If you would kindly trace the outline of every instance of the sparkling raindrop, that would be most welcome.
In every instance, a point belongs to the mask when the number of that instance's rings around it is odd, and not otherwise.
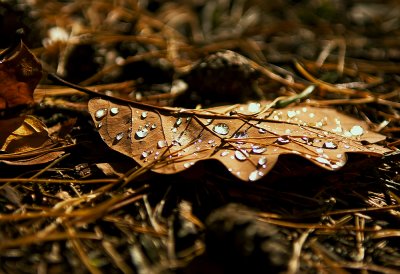
[[[228,155],[230,152],[226,150],[224,151],[222,151],[220,155],[220,156],[224,157]]]
[[[252,152],[256,154],[260,154],[266,151],[267,149],[266,147],[258,146],[253,146],[252,148]]]
[[[248,106],[248,111],[252,113],[256,113],[260,111],[261,107],[260,103],[256,103],[252,102],[253,103],[249,103]]]
[[[174,127],[179,127],[182,123],[182,119],[180,116],[176,121]]]
[[[115,137],[115,141],[119,141],[123,138],[124,134],[124,132],[120,132],[122,133],[118,133]]]
[[[284,145],[290,143],[290,140],[288,136],[284,135],[279,137],[278,137],[276,141],[276,143],[278,143],[280,145]]]
[[[243,161],[247,159],[249,155],[248,154],[246,151],[242,150],[236,150],[234,154],[236,159],[240,161]]]
[[[186,168],[188,168],[192,165],[188,162],[186,162],[186,164],[185,162],[183,166]]]
[[[263,128],[259,128],[258,132],[261,134],[265,134],[267,131],[267,130]]]
[[[97,119],[101,119],[105,117],[107,113],[107,109],[105,108],[104,108],[97,110],[95,113],[95,118]]]
[[[320,163],[328,165],[332,164],[331,163],[328,159],[322,157],[318,157],[314,159]]]
[[[147,158],[149,155],[150,154],[146,151],[144,151],[141,153],[141,157],[143,158]]]
[[[165,140],[159,140],[157,143],[157,147],[160,149],[167,146],[167,141]]]
[[[292,118],[296,116],[297,115],[296,111],[292,110],[289,110],[288,112],[287,110],[287,114],[288,118]]]
[[[260,170],[256,170],[252,172],[249,175],[249,181],[255,181],[259,179],[264,175],[263,172],[259,171]]]
[[[217,124],[213,127],[213,131],[218,134],[223,135],[227,135],[229,132],[229,128],[227,124],[223,123],[219,123]]]
[[[361,136],[364,132],[363,128],[361,126],[357,125],[355,126],[353,126],[350,131],[351,134],[355,136]]]
[[[97,129],[100,129],[102,127],[103,123],[101,122],[100,121],[97,125]]]
[[[140,139],[145,138],[148,134],[148,129],[144,128],[139,128],[136,132],[135,134],[138,139]]]
[[[114,107],[110,109],[111,116],[112,115],[117,115],[119,113],[119,109],[116,107]]]
[[[338,146],[334,143],[330,141],[328,142],[324,142],[323,144],[323,148],[330,149],[337,149]]]
[[[147,111],[143,111],[141,114],[141,119],[143,119],[147,118],[148,112]]]
[[[265,157],[261,157],[258,161],[258,165],[260,166],[264,166],[267,162],[267,158]]]
[[[152,129],[152,130],[157,128],[157,125],[156,124],[152,124],[150,128]]]
[[[300,138],[308,145],[312,145],[312,144],[314,140],[314,138],[306,137],[308,136],[304,136]]]

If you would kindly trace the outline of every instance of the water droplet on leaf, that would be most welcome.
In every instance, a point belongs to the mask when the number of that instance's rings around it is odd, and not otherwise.
[[[115,137],[115,141],[119,141],[123,138],[124,134],[124,132],[120,132],[122,133],[118,133]]]
[[[176,121],[175,123],[175,127],[179,127],[182,123],[182,118],[179,117]]]
[[[260,154],[266,151],[267,149],[266,147],[258,146],[253,146],[252,148],[252,152],[256,154]]]
[[[222,151],[220,155],[223,157],[227,156],[230,152],[226,150],[224,151]]]
[[[258,161],[258,165],[260,166],[264,166],[267,162],[267,158],[265,157],[261,157]]]
[[[259,128],[258,132],[261,134],[265,134],[267,131],[267,130],[263,128]]]
[[[160,140],[157,142],[157,146],[159,149],[167,146],[167,141],[165,140]]]
[[[218,134],[223,135],[227,135],[229,132],[229,128],[227,124],[223,123],[219,123],[217,124],[213,127],[213,131]]]
[[[110,109],[111,116],[112,115],[117,115],[119,113],[119,109],[116,107],[114,107]]]
[[[151,127],[152,130],[157,128],[157,125],[156,124],[152,124]]]
[[[323,144],[323,148],[330,149],[336,149],[338,146],[334,143],[330,141],[328,142],[324,142]]]
[[[363,128],[361,126],[357,125],[355,126],[353,126],[350,131],[351,134],[355,136],[361,136],[364,132]]]
[[[140,139],[145,138],[148,134],[148,129],[144,128],[139,128],[136,132],[135,134],[138,139]]]
[[[256,113],[260,111],[260,105],[261,107],[260,103],[256,103],[252,102],[254,103],[249,103],[248,106],[248,111],[252,113]]]
[[[248,154],[246,151],[242,150],[236,150],[234,154],[235,154],[235,158],[240,161],[243,161],[247,159],[249,155]]]
[[[314,158],[320,163],[330,165],[331,163],[328,159],[321,157],[316,157],[318,158]]]
[[[259,171],[260,170],[256,170],[252,172],[249,175],[249,181],[255,181],[259,179],[264,175],[263,172]]]
[[[278,143],[280,145],[284,145],[290,143],[290,140],[288,136],[284,135],[279,137],[278,137],[276,141],[276,143]]]
[[[141,118],[143,119],[147,118],[148,112],[147,111],[143,111],[141,114]]]
[[[105,117],[107,113],[107,109],[105,108],[104,108],[97,110],[95,113],[95,118],[97,119],[101,119]]]

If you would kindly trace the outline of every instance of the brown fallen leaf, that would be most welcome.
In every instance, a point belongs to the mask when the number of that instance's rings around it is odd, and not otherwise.
[[[323,168],[330,170],[337,170],[347,162],[346,153],[361,153],[379,157],[391,150],[372,143],[386,139],[383,135],[369,131],[366,123],[340,113],[333,109],[299,106],[275,110],[268,107],[269,102],[261,102],[199,110],[154,107],[140,104],[121,104],[98,98],[89,100],[89,110],[101,136],[109,147],[132,158],[142,165],[148,165],[153,171],[168,174],[185,170],[200,160],[216,159],[223,163],[230,172],[242,180],[255,181],[267,174],[274,166],[281,154],[293,154],[303,157]]]
[[[53,140],[49,135],[48,130],[44,124],[37,118],[33,116],[23,116],[0,121],[0,153],[0,162],[17,165],[29,165],[45,163],[53,160],[64,153],[58,140]]]
[[[29,104],[33,102],[33,91],[40,80],[42,75],[42,68],[40,63],[22,41],[16,48],[11,50],[11,53],[2,59],[0,58],[0,109],[4,109],[10,107],[14,107],[20,105]]]

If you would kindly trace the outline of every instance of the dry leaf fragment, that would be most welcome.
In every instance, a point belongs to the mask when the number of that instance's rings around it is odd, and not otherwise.
[[[282,154],[293,154],[301,156],[326,169],[333,170],[340,168],[346,163],[346,153],[360,153],[376,156],[381,156],[390,150],[372,143],[383,140],[385,136],[369,131],[366,123],[339,113],[335,110],[301,106],[284,109],[272,110],[268,108],[269,102],[261,102],[199,110],[192,110],[154,107],[138,104],[120,104],[96,98],[89,101],[89,110],[101,136],[109,147],[132,158],[142,165],[152,163],[151,170],[161,173],[175,173],[188,168],[199,160],[216,159],[223,163],[231,173],[243,180],[250,181],[258,180],[270,171]]]
[[[22,165],[39,164],[51,161],[65,152],[58,150],[54,151],[58,145],[56,141],[51,138],[45,125],[37,118],[33,116],[23,116],[5,120],[0,120],[0,153],[0,161],[5,163],[17,165]]]
[[[42,71],[41,64],[29,50],[24,43],[21,42],[19,46],[13,52],[6,57],[0,60],[0,109],[4,109],[8,107],[13,107],[19,105],[28,104],[33,102],[33,91],[40,80],[42,75]]]

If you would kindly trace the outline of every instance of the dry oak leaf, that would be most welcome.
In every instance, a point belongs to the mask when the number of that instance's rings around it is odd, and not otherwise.
[[[10,107],[14,107],[20,105],[29,104],[33,102],[33,91],[40,80],[42,75],[42,68],[40,63],[36,58],[29,50],[24,43],[21,42],[17,48],[11,51],[7,56],[0,60],[0,109],[4,109]]]
[[[0,121],[0,162],[16,165],[29,165],[45,163],[53,160],[60,156],[64,152],[57,148],[59,144],[49,136],[48,130],[44,124],[37,118],[33,116],[23,116]]]
[[[256,181],[269,172],[282,154],[294,154],[305,158],[323,168],[330,170],[337,170],[347,162],[346,153],[361,153],[379,157],[391,150],[372,143],[386,139],[383,135],[369,131],[366,123],[340,113],[333,109],[304,106],[298,106],[282,109],[272,109],[268,107],[271,102],[261,102],[197,110],[155,107],[138,103],[124,104],[116,103],[98,98],[89,100],[89,111],[104,142],[111,148],[132,158],[142,165],[148,165],[153,171],[167,174],[179,172],[188,168],[200,160],[216,159],[223,163],[232,174],[245,181]]]

